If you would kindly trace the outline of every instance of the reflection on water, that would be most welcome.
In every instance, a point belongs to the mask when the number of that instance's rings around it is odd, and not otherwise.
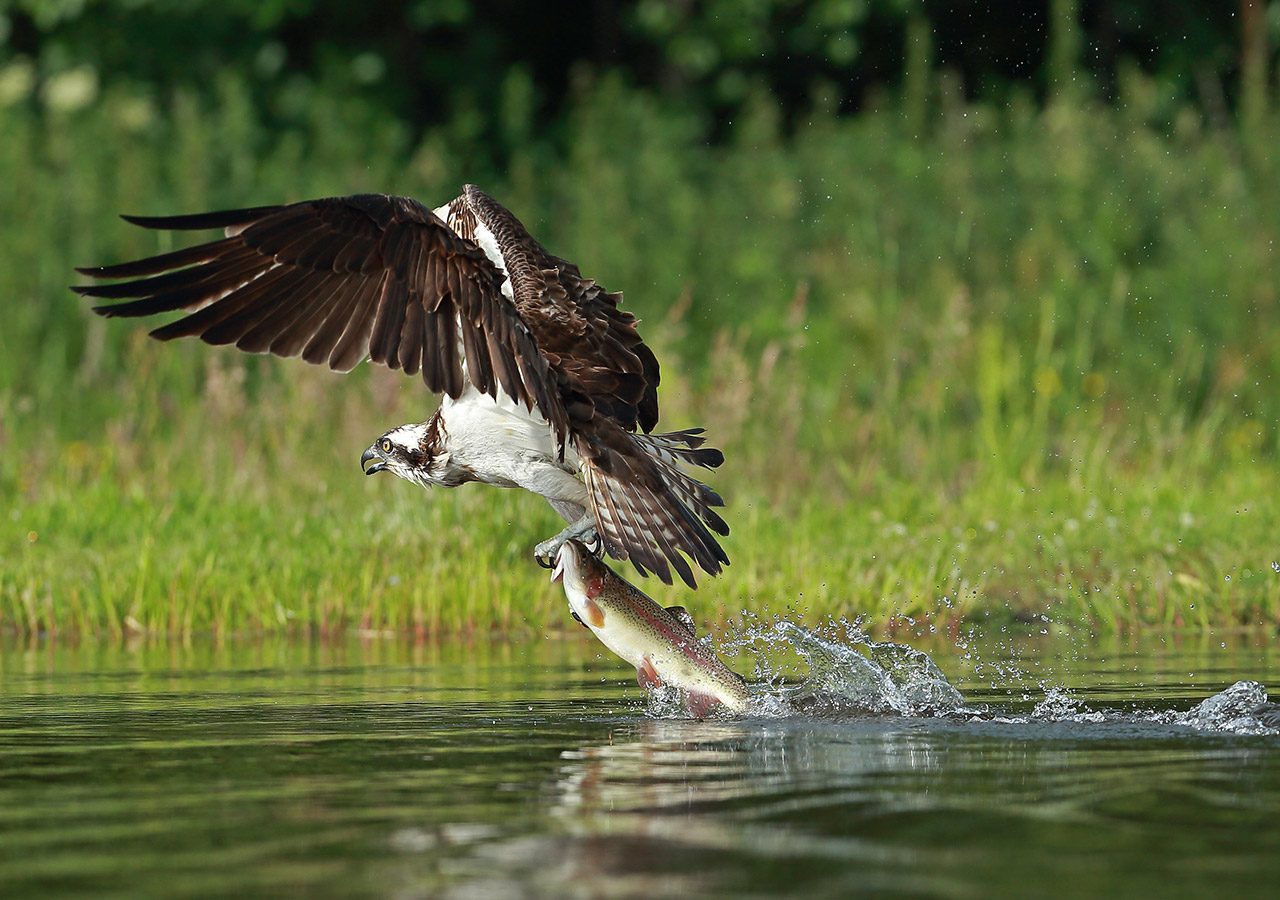
[[[1280,794],[1276,744],[1196,746],[1125,728],[1081,739],[1062,723],[1029,731],[987,724],[978,732],[938,722],[783,723],[746,724],[643,723],[632,741],[605,743],[565,752],[560,776],[558,813],[572,834],[641,837],[720,864],[717,886],[735,890],[765,887],[829,891],[884,890],[987,896],[1036,884],[1038,894],[1052,894],[1055,882],[1077,894],[1095,888],[1167,896],[1169,869],[1232,870],[1222,876],[1246,893],[1277,883],[1280,842],[1269,822]],[[579,876],[608,881],[617,873],[612,858],[592,854],[580,860]],[[1239,840],[1218,842],[1234,831]]]
[[[1280,737],[1196,732],[1172,720],[1240,679],[1280,683],[1273,637],[1180,644],[1166,637],[1137,645],[987,645],[966,659],[942,646],[928,649],[966,699],[993,712],[980,718],[879,716],[837,719],[808,716],[699,723],[648,719],[630,673],[572,634],[566,640],[445,646],[276,644],[194,648],[3,647],[0,657],[0,885],[5,893],[104,891],[137,896],[251,892],[399,896],[649,896],[675,893],[897,893],[975,897],[1110,893],[1128,896],[1269,895],[1280,880]],[[1046,699],[1042,681],[1064,690]]]

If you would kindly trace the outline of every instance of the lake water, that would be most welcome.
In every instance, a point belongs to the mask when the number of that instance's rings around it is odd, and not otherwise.
[[[798,715],[697,722],[653,717],[629,672],[577,630],[543,640],[416,646],[394,640],[140,647],[0,644],[0,895],[97,893],[125,896],[290,895],[456,896],[460,897],[733,895],[1088,896],[1280,896],[1280,727],[1258,735],[1177,723],[1178,716],[1241,679],[1258,680],[1280,695],[1280,656],[1275,635],[1146,638],[1099,644],[1078,636],[923,644],[975,714],[867,716],[820,710]]]

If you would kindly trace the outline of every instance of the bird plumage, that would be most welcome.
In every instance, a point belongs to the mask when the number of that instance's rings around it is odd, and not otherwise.
[[[577,266],[547,252],[508,210],[470,184],[457,199],[434,211],[404,196],[360,195],[194,215],[124,218],[142,227],[177,230],[223,228],[224,238],[134,262],[78,270],[109,283],[74,288],[83,295],[117,302],[94,307],[105,316],[144,316],[182,310],[186,315],[151,332],[162,340],[194,335],[211,344],[233,344],[244,351],[293,356],[343,372],[365,359],[420,376],[428,388],[446,398],[418,437],[422,469],[410,480],[451,486],[469,480],[529,488],[547,498],[558,511],[588,510],[606,551],[670,583],[672,567],[692,587],[695,579],[682,553],[711,575],[729,561],[711,533],[729,531],[713,508],[724,505],[718,494],[680,469],[680,462],[712,468],[724,460],[720,452],[703,447],[699,428],[657,436],[659,365],[637,331],[635,317],[620,307],[621,297],[583,276]],[[414,456],[406,438],[401,468]]]

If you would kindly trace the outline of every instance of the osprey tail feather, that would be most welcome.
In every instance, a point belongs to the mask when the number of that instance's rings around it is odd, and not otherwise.
[[[723,458],[718,450],[702,447],[701,429],[657,435],[638,435],[620,430],[580,444],[579,452],[584,461],[585,480],[599,536],[611,557],[629,560],[642,575],[651,572],[670,585],[672,568],[690,588],[697,586],[686,556],[709,574],[717,575],[730,561],[711,532],[728,534],[728,527],[712,507],[725,505],[719,494],[679,469],[677,461],[686,461],[709,468],[719,465]]]
[[[652,454],[659,457],[666,463],[683,462],[710,469],[719,467],[724,461],[723,453],[717,449],[703,447],[705,428],[692,428],[681,431],[658,434],[635,434],[636,440]]]

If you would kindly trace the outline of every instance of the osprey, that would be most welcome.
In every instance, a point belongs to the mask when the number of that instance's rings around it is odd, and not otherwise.
[[[93,308],[103,316],[142,316],[182,310],[190,314],[150,332],[161,340],[194,335],[208,343],[302,359],[345,373],[366,359],[419,376],[443,401],[427,421],[399,426],[380,436],[360,457],[366,475],[386,470],[418,485],[454,487],[471,481],[529,490],[544,497],[569,526],[534,549],[539,563],[550,565],[565,540],[585,540],[670,584],[673,568],[690,587],[697,586],[687,558],[714,576],[729,560],[711,532],[729,533],[714,507],[724,506],[720,495],[679,468],[682,462],[713,469],[724,461],[720,451],[703,447],[702,428],[657,434],[659,366],[620,299],[541,246],[508,210],[470,184],[457,199],[433,211],[405,196],[361,195],[193,215],[122,218],[141,227],[172,230],[223,229],[223,238],[133,262],[76,270],[114,283],[75,287],[84,296],[126,301]]]

